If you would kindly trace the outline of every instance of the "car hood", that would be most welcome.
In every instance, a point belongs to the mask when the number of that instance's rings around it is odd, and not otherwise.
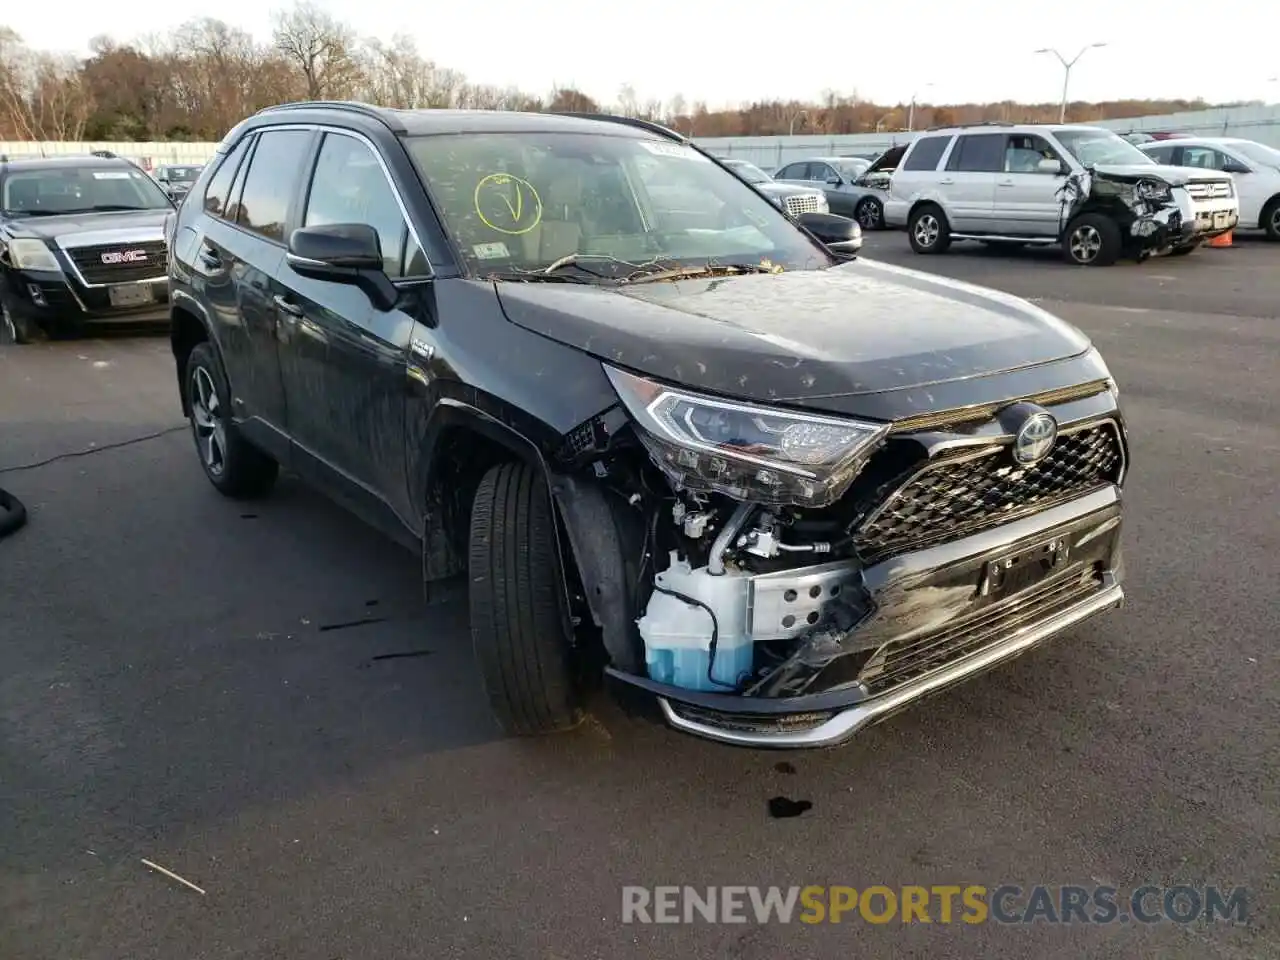
[[[754,184],[756,188],[767,195],[783,197],[824,193],[821,189],[814,187],[808,187],[774,181],[768,181]]]
[[[164,208],[155,210],[107,212],[48,217],[30,217],[10,219],[4,222],[4,231],[12,237],[29,237],[50,240],[68,237],[75,234],[109,232],[114,230],[131,231],[154,228],[159,235],[170,209]]]
[[[1178,186],[1197,181],[1215,181],[1229,179],[1229,175],[1220,171],[1155,164],[1135,164],[1115,165],[1099,164],[1092,168],[1095,173],[1108,177],[1129,181],[1144,179],[1159,179],[1173,186]]]
[[[1024,300],[999,292],[862,258],[830,269],[643,284],[628,287],[497,283],[499,298],[508,319],[519,326],[640,373],[693,388],[739,398],[843,409],[830,398],[899,390],[1007,372],[1079,355],[1091,349],[1083,333]]]

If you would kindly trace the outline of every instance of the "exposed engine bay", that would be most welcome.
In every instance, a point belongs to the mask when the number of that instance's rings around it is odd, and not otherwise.
[[[836,519],[826,521],[803,517],[799,510],[770,508],[748,503],[714,505],[710,499],[682,492],[659,514],[646,554],[653,568],[652,591],[638,624],[651,678],[687,689],[730,691],[763,696],[795,696],[804,693],[818,673],[834,658],[857,651],[843,643],[869,608],[860,588],[860,563],[848,554],[850,541]]]
[[[626,408],[577,439],[571,457],[590,478],[562,480],[561,503],[570,510],[574,552],[588,558],[579,595],[601,629],[614,667],[667,688],[755,700],[849,691],[867,696],[926,672],[1098,592],[1112,563],[1118,521],[1113,492],[1100,499],[1101,514],[1076,516],[1073,506],[1114,487],[1124,472],[1118,424],[1106,418],[1068,427],[1035,463],[1018,464],[1008,444],[977,444],[935,459],[911,436],[891,437],[887,425],[720,400],[611,370],[611,377]],[[997,415],[996,434],[1048,415],[1033,404],[1014,404]],[[1092,383],[1064,397],[1094,409],[1109,410],[1113,400],[1106,383]],[[587,541],[606,528],[628,531],[598,549]],[[583,512],[592,492],[603,501],[594,515]],[[627,612],[609,623],[600,611],[620,606]],[[979,533],[998,528],[994,541],[983,547]],[[608,569],[617,554],[627,557],[624,568]]]

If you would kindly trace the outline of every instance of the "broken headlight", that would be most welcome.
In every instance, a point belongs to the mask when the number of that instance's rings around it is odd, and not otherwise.
[[[639,436],[656,464],[678,488],[718,492],[732,498],[762,503],[822,507],[839,499],[888,432],[888,425],[824,416],[709,397],[649,380],[606,365],[605,370],[618,394],[637,424]]]
[[[1135,189],[1135,195],[1139,200],[1148,201],[1165,201],[1171,199],[1171,187],[1165,182],[1147,179],[1137,182]]]

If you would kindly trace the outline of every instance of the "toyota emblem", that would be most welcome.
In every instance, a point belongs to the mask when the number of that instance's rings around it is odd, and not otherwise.
[[[1013,450],[1014,459],[1023,466],[1033,465],[1041,461],[1051,452],[1057,439],[1058,427],[1056,420],[1048,412],[1037,412],[1032,414],[1023,422],[1014,439]]]

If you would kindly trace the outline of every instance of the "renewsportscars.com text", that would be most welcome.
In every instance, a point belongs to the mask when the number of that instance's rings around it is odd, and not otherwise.
[[[1244,924],[1248,918],[1248,892],[1245,887],[1141,886],[1125,892],[1111,886],[1021,886],[1009,884],[989,885],[875,886],[860,889],[849,886],[729,886],[696,888],[691,886],[622,887],[622,922],[627,923],[822,923],[861,922],[876,924],[901,923],[1023,924],[1034,923],[1071,924],[1155,923],[1229,920]]]

